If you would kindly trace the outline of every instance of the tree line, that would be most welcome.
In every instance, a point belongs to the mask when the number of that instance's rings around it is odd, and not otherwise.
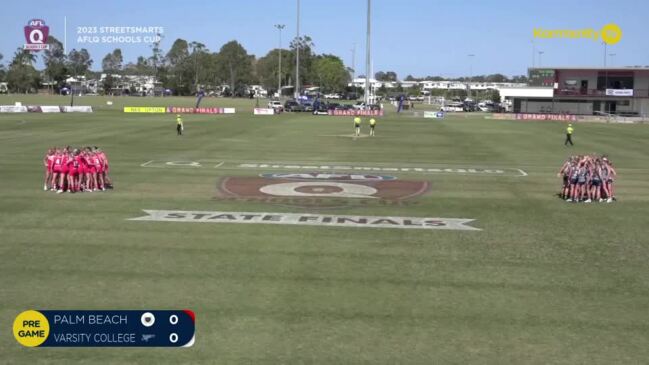
[[[296,52],[300,51],[300,86],[319,86],[322,92],[343,92],[350,81],[350,73],[340,58],[334,55],[315,53],[313,40],[307,35],[292,40],[288,49],[281,49],[282,65],[280,76],[278,68],[280,50],[275,48],[259,59],[250,53],[236,40],[225,43],[218,51],[210,51],[203,43],[177,38],[166,53],[158,42],[151,45],[151,55],[139,56],[135,62],[125,63],[121,49],[117,48],[103,57],[101,63],[101,72],[92,71],[93,59],[87,49],[73,50],[66,54],[60,41],[55,36],[48,36],[49,48],[42,53],[44,69],[39,71],[34,67],[36,54],[18,48],[7,68],[0,64],[0,80],[6,80],[11,92],[33,92],[46,84],[57,90],[65,86],[65,80],[69,77],[85,76],[98,79],[101,73],[107,74],[102,87],[103,93],[110,93],[117,83],[113,75],[134,75],[155,76],[165,89],[171,89],[175,95],[192,95],[201,90],[205,91],[225,85],[233,94],[249,85],[258,84],[272,92],[276,92],[280,78],[283,86],[294,86]]]

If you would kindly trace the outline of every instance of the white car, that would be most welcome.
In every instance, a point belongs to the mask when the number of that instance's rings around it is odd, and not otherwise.
[[[282,101],[275,100],[268,102],[268,108],[272,108],[273,109],[277,111],[275,112],[281,112],[285,109],[284,108],[281,102]]]

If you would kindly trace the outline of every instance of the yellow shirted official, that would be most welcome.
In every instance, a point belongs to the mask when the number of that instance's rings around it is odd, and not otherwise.
[[[184,131],[183,122],[181,117],[179,114],[176,116],[177,126],[177,135],[182,135],[183,129]]]
[[[361,118],[357,116],[357,117],[354,118],[355,131],[355,135],[357,136],[361,135],[360,134]]]
[[[375,134],[375,130],[376,120],[373,118],[372,117],[369,121],[370,127],[370,136],[374,136]]]
[[[572,126],[572,124],[568,124],[568,126],[566,129],[566,139],[564,143],[565,147],[566,145],[567,147],[568,143],[572,146],[574,145],[572,141],[572,135],[574,131],[574,129]]]

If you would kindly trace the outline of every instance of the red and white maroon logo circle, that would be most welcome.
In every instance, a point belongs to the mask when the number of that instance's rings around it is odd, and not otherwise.
[[[264,174],[260,177],[227,177],[222,180],[219,189],[222,195],[250,200],[301,206],[344,206],[352,204],[365,204],[395,202],[421,195],[429,189],[429,183],[425,181],[416,181],[398,180],[392,177],[368,176],[357,175],[327,174],[311,173],[309,174]]]

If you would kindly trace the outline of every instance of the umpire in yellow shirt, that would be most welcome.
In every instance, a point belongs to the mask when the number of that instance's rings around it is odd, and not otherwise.
[[[564,147],[568,145],[568,142],[571,146],[575,146],[574,145],[571,138],[574,131],[574,129],[572,126],[572,124],[568,124],[568,126],[566,129],[566,139],[564,143]]]
[[[369,121],[370,129],[370,136],[374,136],[375,134],[375,130],[376,120],[373,118],[372,117]]]
[[[177,128],[176,126],[177,131],[177,135],[182,135],[183,130],[184,130],[182,118],[181,118],[180,114],[177,114],[176,116]]]
[[[360,135],[361,119],[359,116],[357,116],[354,118],[355,136],[359,136]]]

